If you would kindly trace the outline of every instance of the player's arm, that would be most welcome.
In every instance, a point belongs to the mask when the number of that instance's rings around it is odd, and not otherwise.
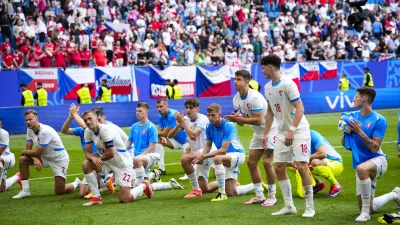
[[[21,152],[21,156],[27,156],[39,158],[42,154],[44,152],[45,148],[47,145],[38,144],[40,145],[36,147],[36,150],[24,150]]]
[[[116,153],[116,150],[114,146],[113,140],[111,140],[109,141],[104,143],[105,147],[106,147],[106,151],[104,152],[100,158],[102,161],[106,161],[114,157]]]
[[[304,115],[304,107],[302,102],[301,99],[299,99],[290,103],[295,107],[296,111],[294,116],[292,122],[291,126],[297,127],[301,120],[303,115]]]
[[[180,125],[181,124],[177,124],[176,126],[169,131],[167,137],[170,138],[174,138],[182,129]],[[188,130],[185,129],[187,133],[188,133]]]
[[[359,134],[360,137],[364,144],[373,152],[378,152],[382,143],[383,139],[374,136],[371,140],[362,130]]]
[[[253,110],[253,117],[251,118],[241,117],[237,117],[237,123],[238,125],[243,124],[253,125],[260,126],[262,122],[262,118],[263,114],[262,111],[254,112]]]
[[[5,150],[7,147],[7,145],[0,144],[0,155],[2,155],[2,154]]]
[[[327,154],[327,149],[326,145],[322,145],[317,148],[315,153],[310,156],[310,162],[314,159],[318,159],[322,160],[326,158]]]
[[[268,109],[266,115],[265,127],[264,132],[264,137],[268,136],[269,131],[270,131],[273,121],[274,117],[270,103],[268,101]]]
[[[145,155],[151,153],[155,150],[155,147],[157,143],[150,143],[149,146],[141,155]]]
[[[68,117],[62,126],[61,131],[61,133],[68,135],[74,135],[73,129],[71,127],[70,129],[70,124],[73,118],[74,118],[70,113]]]
[[[158,137],[167,137],[168,135],[168,134],[172,128],[164,127],[166,128],[160,128],[159,126],[158,131]]]
[[[9,139],[8,134],[7,137],[1,137],[4,135],[1,135],[0,138],[0,154],[1,156],[7,147],[8,147]]]
[[[79,115],[79,106],[77,106],[73,103],[72,102],[70,109],[70,113],[73,117],[77,123],[81,128],[85,129],[87,128],[83,120]]]
[[[399,108],[398,115],[398,139],[397,148],[400,152],[400,110]]]
[[[206,154],[209,153],[212,147],[212,142],[211,140],[207,140],[205,143],[205,147],[204,145],[202,154]]]
[[[217,155],[226,155],[228,149],[231,143],[231,141],[224,141],[222,144],[221,148],[215,151],[211,152],[209,152],[203,155],[204,158],[211,158]]]

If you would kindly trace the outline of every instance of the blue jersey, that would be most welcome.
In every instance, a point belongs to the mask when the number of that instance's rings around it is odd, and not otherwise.
[[[142,125],[138,122],[132,125],[130,130],[130,134],[128,138],[128,140],[134,143],[134,155],[136,156],[141,154],[142,153],[149,147],[150,143],[157,143],[158,141],[158,132],[156,126],[150,121],[149,121],[143,125]]]
[[[398,123],[398,143],[396,144],[400,145],[400,107],[398,113],[399,118]]]
[[[369,115],[367,117],[363,117],[360,113],[360,111],[356,111],[347,114],[347,118],[344,119],[344,121],[350,121],[353,119],[358,120],[361,124],[361,128],[364,133],[371,139],[375,137],[383,139],[387,128],[387,122],[385,118],[381,115],[374,111]],[[353,166],[354,170],[358,165],[367,161],[373,158],[381,156],[386,156],[381,149],[375,153],[370,150],[363,142],[359,135],[352,132],[351,134],[345,134],[346,148],[352,151]]]
[[[73,128],[73,134],[76,136],[80,137],[80,140],[83,151],[85,152],[85,145],[84,134],[85,130],[84,129],[80,127],[75,127],[77,128]],[[94,153],[98,153],[100,156],[100,154],[97,149],[95,145],[92,145],[92,154]]]
[[[312,130],[310,131],[311,135],[311,155],[317,152],[317,149],[321,146],[325,145],[327,150],[326,154],[326,158],[333,161],[343,162],[341,155],[337,152],[333,146],[319,133],[316,131]]]
[[[222,146],[223,142],[231,141],[230,142],[230,144],[228,148],[227,152],[235,152],[244,153],[244,148],[241,143],[235,126],[232,122],[229,122],[222,118],[222,122],[220,126],[218,127],[210,123],[207,124],[206,131],[206,141],[212,141],[219,150]]]
[[[166,128],[174,128],[176,125],[176,120],[174,116],[174,114],[176,111],[177,110],[169,109],[168,111],[168,115],[166,116],[162,115],[158,115],[158,126],[163,129]],[[182,130],[173,138],[182,145],[186,143],[187,143],[187,136],[186,131]]]

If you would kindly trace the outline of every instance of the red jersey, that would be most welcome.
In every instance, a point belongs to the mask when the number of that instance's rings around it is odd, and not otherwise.
[[[43,45],[47,47],[47,51],[48,50],[51,52],[55,51],[54,50],[54,44],[52,43],[46,43]]]
[[[71,65],[81,65],[81,61],[80,52],[78,51],[73,51],[71,54],[71,61],[70,59]]]
[[[59,50],[58,49],[55,53],[55,59],[54,66],[57,67],[65,68],[66,66],[66,53]]]
[[[39,46],[35,45],[34,47],[33,45],[33,49],[34,49],[36,54],[39,55],[41,55],[42,51],[42,48]]]
[[[22,45],[20,48],[20,51],[25,55],[30,51],[31,47],[31,46],[26,45]]]
[[[90,61],[88,60],[81,60],[84,59],[89,59],[91,58],[91,54],[89,50],[85,50],[87,51],[82,51],[80,52],[81,62],[82,67],[89,67]]]
[[[2,60],[3,62],[3,64],[8,65],[6,66],[11,67],[13,63],[13,55],[11,54],[3,54]]]
[[[16,45],[20,48],[23,44],[24,46],[25,41],[25,37],[20,37],[16,38]]]
[[[240,9],[236,12],[238,19],[239,22],[244,22],[245,16],[245,12],[244,14],[243,9]]]
[[[97,25],[96,31],[98,34],[102,34],[103,31],[108,29],[106,27],[105,25],[99,25],[98,27]]]
[[[123,58],[123,54],[125,53],[116,53],[116,51],[125,51],[125,49],[123,47],[119,46],[120,47],[116,46],[114,48],[114,56],[118,59]]]
[[[11,44],[9,43],[3,43],[1,44],[0,45],[0,49],[2,53],[5,53],[7,48],[12,49]]]
[[[51,66],[51,60],[52,56],[48,55],[50,54],[44,53],[45,56],[42,59],[41,57],[40,63],[40,67],[45,68],[50,68]]]
[[[152,26],[152,30],[158,31],[160,28],[160,23],[158,22],[151,22],[150,26],[151,25]]]
[[[18,54],[14,54],[13,57],[15,60],[17,64],[17,66],[21,65],[23,63],[24,59],[24,57],[22,53],[20,51]]]
[[[95,56],[93,56],[96,61],[97,66],[102,66],[103,68],[106,64],[106,54],[105,52],[101,52],[97,51],[94,55]]]
[[[93,40],[91,44],[93,56],[97,51],[97,41],[95,40]]]

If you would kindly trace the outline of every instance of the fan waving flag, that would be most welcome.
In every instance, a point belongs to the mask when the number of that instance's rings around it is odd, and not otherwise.
[[[319,66],[320,78],[325,78],[329,79],[331,78],[335,78],[338,76],[337,69],[337,62],[335,61],[329,61],[325,62],[319,62]]]
[[[299,69],[299,65],[300,64],[296,63],[291,67],[287,68],[283,68],[281,65],[280,71],[282,75],[293,80],[296,84],[298,88],[299,92],[300,90],[300,78]]]
[[[78,98],[77,91],[81,88],[81,84],[87,84],[92,87],[90,92],[91,96],[91,97],[95,97],[95,87],[94,72],[93,68],[89,68],[69,69],[69,68],[64,71],[60,69],[58,69],[59,80],[60,92],[62,98],[65,99],[76,99]]]
[[[197,67],[196,72],[196,92],[198,97],[208,97],[227,96],[231,96],[232,94],[230,82],[231,79],[230,74],[229,66],[224,66],[219,69],[215,71],[209,71],[201,67]]]
[[[319,80],[319,67],[318,62],[301,62],[303,63],[299,63],[300,76],[301,80]]]

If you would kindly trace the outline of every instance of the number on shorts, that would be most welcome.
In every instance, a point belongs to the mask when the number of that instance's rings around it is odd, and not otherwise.
[[[277,136],[274,136],[273,138],[273,142],[275,145],[277,138]]]
[[[62,172],[65,174],[65,167],[61,167]]]
[[[274,105],[275,107],[277,112],[281,112],[280,104],[276,104]]]
[[[307,153],[308,149],[308,148],[307,144],[301,144],[300,146],[302,150],[302,153]]]
[[[130,174],[124,173],[123,176],[123,181],[130,182]]]

